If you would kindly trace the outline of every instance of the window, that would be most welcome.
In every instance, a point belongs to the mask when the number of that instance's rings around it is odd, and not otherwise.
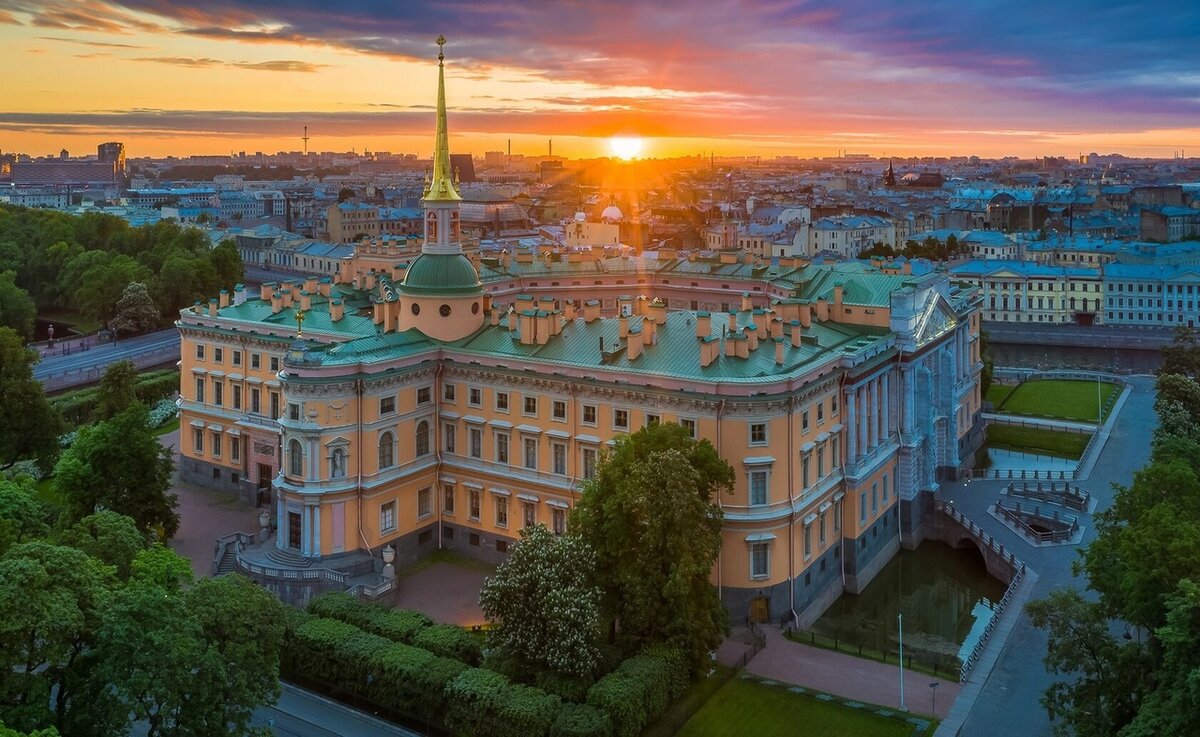
[[[768,494],[767,490],[768,472],[765,470],[756,470],[749,473],[749,503],[752,505],[763,505],[767,503]]]
[[[430,454],[430,425],[428,421],[422,420],[416,424],[415,450],[417,458]]]
[[[303,476],[303,456],[301,443],[297,439],[292,439],[289,444],[289,474],[294,477],[298,478]]]
[[[196,349],[195,355],[197,360],[204,361],[205,359],[206,348],[204,344],[197,343],[195,347]]]
[[[860,525],[864,524],[866,520],[867,509],[866,504],[866,491],[864,490],[860,492],[860,518]]]
[[[595,475],[596,459],[596,450],[591,448],[584,448],[582,452],[583,478],[591,478]]]
[[[418,518],[428,517],[432,512],[432,492],[431,488],[428,487],[418,490],[417,509],[417,514]]]
[[[824,422],[824,403],[823,401],[816,404],[817,416],[817,424],[819,425]]]
[[[204,448],[204,434],[202,428],[196,427],[198,428],[193,428],[193,447],[196,454],[203,454]]]
[[[396,401],[394,396],[390,396],[388,397],[384,397],[379,400],[379,414],[382,415],[394,413],[396,409]]]
[[[878,482],[872,484],[871,493],[871,512],[873,516],[878,513]]]
[[[840,458],[840,436],[835,436],[831,438],[830,464],[832,470],[836,470],[841,465]]]
[[[898,473],[894,473],[892,480],[892,492],[894,497],[898,498],[898,486],[899,478]]]
[[[261,354],[256,352],[250,354],[250,366],[252,370],[261,370]]]
[[[508,498],[503,496],[498,496],[495,503],[496,525],[500,527],[507,527],[508,523]]]
[[[195,398],[198,403],[205,403],[205,389],[206,379],[203,377],[196,377],[195,382]]]
[[[882,503],[886,506],[888,499],[888,486],[889,478],[887,474],[884,474],[882,478]]]
[[[802,432],[807,433],[810,427],[809,418],[809,413],[807,409],[802,412]]]
[[[443,399],[448,402],[455,402],[456,385],[452,384],[445,384],[443,387]]]
[[[223,362],[223,348],[219,347],[214,347],[213,354],[214,362],[219,364]]]
[[[689,433],[692,438],[696,438],[696,421],[692,419],[680,419],[680,425],[689,431]]]
[[[566,456],[567,448],[566,444],[560,443],[552,443],[552,453],[553,473],[560,475],[566,475]]]
[[[628,423],[629,419],[627,410],[621,409],[613,409],[613,426],[617,429],[628,429]]]
[[[250,412],[257,414],[261,414],[261,391],[257,388],[251,388],[250,393]]]
[[[236,436],[230,436],[230,460],[236,462],[240,461],[241,452],[240,438]]]
[[[443,487],[443,512],[447,515],[454,515],[455,511],[455,486],[452,484],[445,484]]]
[[[431,387],[421,387],[417,389],[416,396],[416,403],[419,405],[428,404],[431,400]]]
[[[811,451],[802,453],[802,479],[802,488],[807,489],[810,485],[810,465]]]
[[[509,463],[509,435],[506,433],[496,433],[496,449],[495,458],[498,463]]]
[[[495,408],[497,411],[506,412],[509,410],[509,396],[507,392],[496,392],[495,397]]]
[[[469,456],[473,458],[482,458],[482,431],[480,428],[472,427],[468,429],[468,446]]]
[[[839,409],[838,396],[834,394],[830,396],[830,408],[831,406],[830,414],[833,416],[837,416]]]
[[[566,515],[565,510],[558,508],[552,508],[552,532],[557,535],[561,535],[565,534],[566,528]]]
[[[395,461],[395,443],[394,436],[389,432],[385,432],[380,435],[378,443],[378,466],[380,470],[393,467]]]
[[[750,426],[750,445],[762,445],[767,443],[767,425],[764,423],[752,423]]]
[[[825,477],[824,450],[824,444],[818,444],[816,449],[817,467],[817,479],[822,479]]]
[[[531,437],[525,437],[523,440],[523,464],[526,469],[537,470],[537,459],[538,439]]]
[[[645,416],[645,426],[649,427],[657,425],[661,423],[661,416],[657,414],[653,414],[647,413]]]
[[[233,366],[242,366],[242,352],[239,350],[231,351],[231,360]]]
[[[213,383],[213,403],[218,406],[223,406],[223,390],[224,382],[214,378]]]
[[[566,420],[566,410],[567,406],[565,401],[559,400],[554,400],[552,406],[552,417],[556,420]]]
[[[523,413],[527,415],[536,415],[537,411],[537,397],[525,396],[523,399]]]
[[[810,558],[812,553],[812,526],[811,522],[804,525],[804,541],[803,554],[805,559]]]
[[[272,373],[278,373],[280,366],[280,361],[279,357],[275,356],[270,356],[269,369]]]
[[[270,409],[271,413],[270,415],[272,419],[277,419],[281,417],[280,406],[280,397],[279,393],[275,391],[270,391]]]
[[[456,426],[452,423],[443,423],[443,448],[446,453],[456,453]]]
[[[481,492],[477,490],[471,490],[469,493],[469,511],[468,515],[470,520],[479,521],[481,510]]]
[[[496,551],[500,553],[507,553],[508,549],[508,542],[505,540],[497,540],[495,544]]]
[[[220,432],[214,431],[212,433],[212,456],[215,458],[221,458],[222,442],[222,438]]]
[[[751,578],[765,578],[769,576],[769,547],[767,543],[751,543]]]
[[[235,383],[231,385],[233,390],[232,399],[232,408],[239,411],[242,407],[242,389],[241,385]]]
[[[826,512],[822,511],[819,515],[818,522],[818,531],[819,545],[823,548],[826,543]]]
[[[522,503],[523,511],[523,527],[530,527],[537,523],[536,514],[536,504],[532,502],[526,501]]]
[[[395,501],[384,504],[380,506],[380,532],[385,533],[393,531],[396,529]]]
[[[582,424],[594,426],[597,424],[597,409],[596,405],[583,405],[583,413]]]
[[[833,529],[835,533],[840,533],[841,527],[842,505],[842,499],[837,499],[834,504]]]
[[[481,406],[481,389],[477,387],[470,387],[468,391],[468,403],[470,406],[477,407]]]

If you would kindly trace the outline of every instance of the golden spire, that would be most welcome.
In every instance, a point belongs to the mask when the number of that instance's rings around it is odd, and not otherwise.
[[[436,139],[433,160],[433,169],[432,180],[424,193],[424,200],[428,202],[444,201],[442,202],[460,201],[461,198],[454,185],[449,153],[445,96],[444,71],[444,45],[447,41],[440,34],[436,40],[439,48],[438,94],[436,120]]]

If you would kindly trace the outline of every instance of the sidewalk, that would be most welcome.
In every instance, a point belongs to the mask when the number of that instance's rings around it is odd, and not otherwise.
[[[1003,413],[980,413],[983,420],[1000,424],[1037,426],[1047,429],[1086,432],[1094,432],[1097,428],[1097,424],[1090,422],[1081,422]]]
[[[895,708],[899,706],[899,665],[881,663],[793,642],[785,638],[781,630],[765,626],[767,645],[747,666],[746,671],[759,676],[873,704]],[[930,714],[933,698],[930,683],[937,682],[936,707],[939,719],[948,714],[961,689],[960,684],[909,670],[904,671],[905,702],[910,712]]]

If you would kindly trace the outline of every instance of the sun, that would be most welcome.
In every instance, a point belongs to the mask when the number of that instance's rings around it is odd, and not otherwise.
[[[610,149],[612,154],[623,160],[629,160],[635,158],[642,150],[643,146],[643,142],[640,137],[618,136],[610,139]]]

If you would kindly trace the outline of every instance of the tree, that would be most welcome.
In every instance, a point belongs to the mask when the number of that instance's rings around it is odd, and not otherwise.
[[[0,555],[4,554],[11,546],[43,537],[50,531],[47,522],[49,514],[45,504],[36,496],[36,491],[30,483],[0,479]]]
[[[136,402],[136,386],[138,379],[138,373],[131,361],[123,360],[111,364],[106,368],[99,385],[97,403],[91,417],[93,422],[108,420],[123,412]]]
[[[339,190],[337,203],[342,203],[349,199],[355,198],[357,196],[355,191],[352,188],[344,187]]]
[[[139,404],[135,404],[111,419],[80,429],[73,444],[62,456],[55,468],[55,487],[65,502],[67,514],[73,519],[82,519],[101,507],[132,517],[143,532],[172,537],[178,529],[177,497],[168,491],[174,466],[170,451],[160,443],[147,423],[147,411]]]
[[[550,670],[570,676],[585,676],[592,672],[598,661],[600,591],[592,581],[595,574],[595,554],[587,543],[579,537],[553,535],[542,523],[521,529],[519,541],[493,576],[486,580],[480,596],[480,607],[493,628],[489,633],[490,644],[519,659],[525,667]]]
[[[210,255],[210,261],[215,272],[218,287],[223,289],[232,290],[235,285],[241,282],[244,276],[244,265],[235,243],[232,239],[224,239],[213,249]]]
[[[1193,378],[1200,378],[1200,340],[1194,327],[1180,325],[1176,328],[1172,343],[1163,347],[1161,351],[1163,362],[1159,374],[1179,374]]]
[[[159,308],[149,294],[146,284],[139,282],[131,282],[126,286],[116,306],[116,313],[112,323],[113,329],[120,335],[133,335],[149,331],[157,327],[161,319]]]
[[[60,544],[78,549],[92,557],[112,567],[120,580],[129,580],[135,559],[146,549],[146,534],[140,531],[132,518],[112,511],[105,510],[86,517],[62,530],[57,536]]]
[[[617,440],[614,449],[602,459],[593,478],[584,481],[582,497],[571,518],[572,527],[597,553],[597,581],[603,593],[604,610],[614,624],[621,642],[631,650],[659,642],[676,646],[688,654],[694,667],[699,667],[718,644],[726,627],[724,610],[709,579],[721,547],[722,513],[712,500],[716,494],[731,491],[735,473],[708,441],[696,441],[679,424],[656,424]]]
[[[15,274],[12,270],[0,272],[0,325],[13,329],[21,338],[27,340],[32,337],[36,308],[30,296],[20,287],[15,282]]]
[[[22,460],[36,460],[45,471],[52,467],[59,451],[58,437],[62,429],[61,419],[46,399],[40,382],[33,378],[32,368],[38,359],[37,353],[25,347],[15,332],[9,327],[0,327],[0,418],[0,469],[5,469]]]

